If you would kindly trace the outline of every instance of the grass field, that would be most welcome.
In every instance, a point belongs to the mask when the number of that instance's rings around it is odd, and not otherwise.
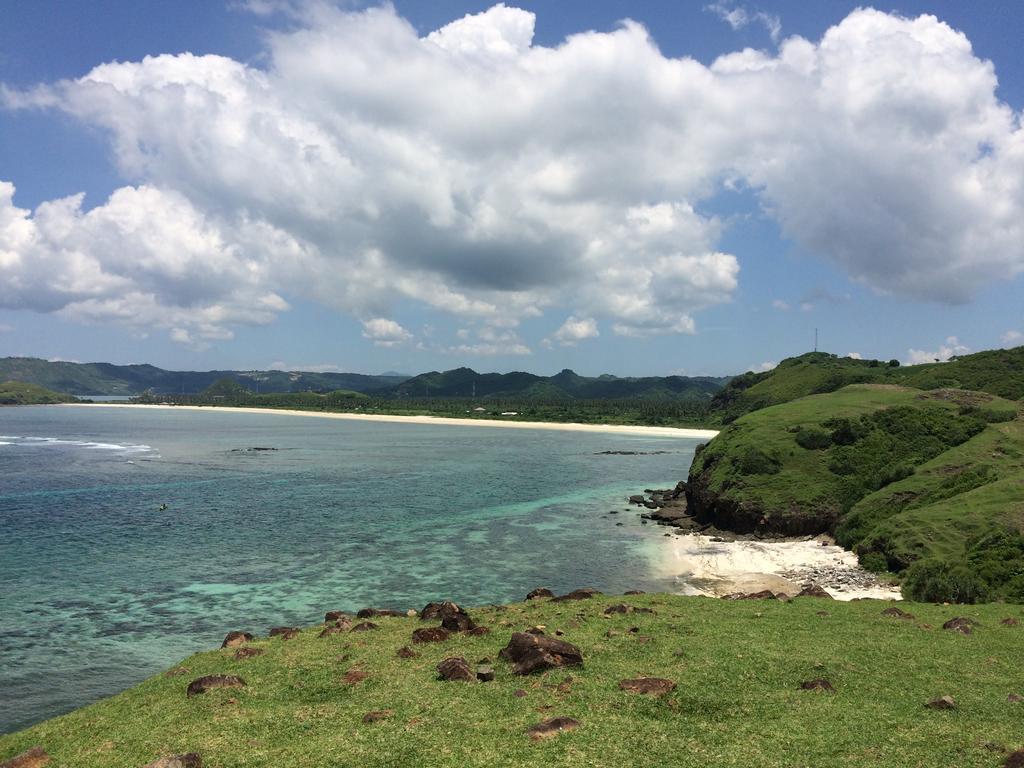
[[[910,621],[881,615],[888,603],[873,601],[842,603],[809,597],[791,601],[728,601],[660,594],[555,603],[547,600],[471,610],[473,618],[493,631],[485,636],[454,635],[445,642],[410,646],[420,655],[406,660],[395,655],[418,627],[431,625],[414,618],[373,618],[380,629],[318,637],[319,625],[290,640],[259,639],[247,645],[266,650],[263,655],[236,661],[234,649],[212,650],[183,660],[188,674],[154,677],[119,695],[0,740],[0,760],[39,744],[53,757],[52,765],[85,768],[142,766],[164,755],[196,751],[209,768],[258,768],[262,766],[834,766],[998,766],[1009,751],[1024,747],[1024,703],[1009,703],[1009,694],[1024,694],[1024,627],[1001,625],[1002,618],[1022,616],[1020,605],[947,606],[900,604],[917,617]],[[538,624],[581,648],[585,666],[518,678],[497,655],[512,633]],[[441,682],[435,665],[448,656],[491,660],[497,679],[486,683]],[[185,697],[191,679],[214,673],[241,675],[248,686]],[[678,686],[661,698],[623,692],[617,682],[642,676],[669,678]],[[562,716],[578,719],[582,727],[535,743],[524,732],[541,720]],[[970,636],[940,628],[943,621],[964,615],[978,622]],[[621,602],[655,611],[603,616],[605,607]],[[832,682],[835,692],[799,690],[801,682],[822,678]],[[929,699],[952,695],[957,708],[945,712],[925,707]],[[391,711],[378,722],[362,722],[368,711]],[[345,682],[352,669],[368,673],[360,682]]]

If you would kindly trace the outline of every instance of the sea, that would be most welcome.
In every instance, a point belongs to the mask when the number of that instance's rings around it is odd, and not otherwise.
[[[0,733],[11,732],[117,693],[199,651],[217,647],[228,629],[265,633],[271,626],[317,624],[326,610],[356,610],[363,607],[418,608],[430,600],[451,599],[469,606],[520,600],[535,586],[561,591],[588,586],[610,593],[674,589],[654,563],[665,528],[642,524],[626,498],[647,488],[669,487],[685,477],[698,440],[645,435],[356,421],[271,414],[163,409],[41,406],[0,408]]]

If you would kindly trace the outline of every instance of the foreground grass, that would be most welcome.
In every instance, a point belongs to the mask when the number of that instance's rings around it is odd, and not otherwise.
[[[544,600],[470,611],[492,634],[480,637],[456,635],[444,643],[412,646],[421,656],[403,660],[394,654],[422,624],[417,618],[374,618],[380,629],[318,638],[319,627],[307,629],[293,640],[263,639],[250,643],[267,653],[239,662],[230,648],[197,654],[184,661],[188,675],[155,677],[118,696],[0,739],[0,760],[41,744],[61,767],[140,766],[166,754],[197,751],[212,768],[275,766],[708,766],[997,766],[1005,759],[999,748],[1024,748],[1023,705],[1008,703],[1007,694],[1024,692],[1019,662],[1024,652],[1024,626],[1001,626],[1000,618],[1022,615],[1021,607],[902,605],[917,616],[913,622],[880,615],[887,603],[872,601],[841,603],[805,597],[788,603],[645,595],[556,603]],[[534,625],[560,630],[583,651],[585,667],[518,678],[497,655],[513,631]],[[434,669],[441,659],[461,654],[471,663],[491,658],[498,679],[487,683],[440,682]],[[646,675],[671,678],[679,687],[661,699],[620,692],[618,680]],[[185,686],[197,676],[217,673],[241,675],[249,685],[186,699]],[[581,729],[532,743],[523,732],[534,723],[559,715],[578,719]],[[969,637],[941,629],[942,622],[959,614],[980,622]],[[619,601],[656,611],[603,617],[604,608]],[[800,682],[825,677],[835,686],[835,693],[800,691]],[[957,709],[937,712],[923,705],[941,694],[955,697]],[[364,725],[362,716],[373,710],[394,710],[387,719]],[[370,673],[364,681],[347,685],[343,676],[354,668]]]

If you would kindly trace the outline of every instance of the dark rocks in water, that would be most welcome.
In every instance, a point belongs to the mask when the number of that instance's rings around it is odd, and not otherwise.
[[[407,646],[403,646],[395,654],[400,658],[407,659],[419,657],[419,654],[411,649]]]
[[[820,690],[828,692],[834,692],[835,689],[832,683],[828,680],[819,678],[817,679],[802,682],[799,687],[800,690]]]
[[[148,764],[143,768],[202,768],[202,760],[198,753],[192,752],[190,753],[166,756]]]
[[[621,680],[618,685],[621,690],[633,693],[648,695],[659,697],[671,692],[676,688],[676,683],[670,680],[661,678],[648,678],[644,678]]]
[[[370,631],[379,629],[378,625],[372,622],[364,621],[352,627],[351,631],[353,632]]]
[[[904,611],[896,606],[892,606],[882,611],[882,616],[893,617],[908,620],[912,620],[916,617],[912,614]]]
[[[555,596],[551,590],[547,588],[536,588],[526,595],[526,601],[542,598],[551,598]]]
[[[362,723],[367,724],[371,724],[391,717],[394,713],[394,711],[389,709],[390,710],[384,710],[372,711],[365,714],[362,719]]]
[[[325,623],[329,623],[341,620],[346,620],[349,618],[347,613],[343,611],[336,610],[332,611],[328,611],[325,615]]]
[[[472,682],[476,681],[476,676],[464,657],[450,657],[441,661],[437,666],[438,678],[445,681],[457,681]]]
[[[412,642],[415,643],[441,642],[449,639],[450,633],[446,630],[440,627],[431,627],[429,628],[421,628],[417,629],[412,632]]]
[[[243,643],[252,641],[254,637],[251,633],[240,631],[232,631],[227,633],[223,642],[222,643],[221,648],[227,648],[236,647],[243,644]]]
[[[524,675],[553,668],[569,666],[579,666],[583,664],[582,654],[579,648],[565,641],[546,635],[536,635],[524,633],[513,633],[508,644],[499,654],[500,658],[513,662],[513,674]]]
[[[575,600],[591,599],[596,595],[603,594],[594,588],[585,588],[580,589],[574,590],[564,595],[552,598],[552,602],[561,602]]]
[[[234,656],[235,659],[242,660],[262,655],[265,653],[264,649],[252,647],[241,647],[236,649]]]
[[[834,599],[830,594],[817,584],[811,584],[804,587],[795,597],[810,597],[830,599]]]
[[[977,623],[973,620],[965,617],[956,617],[945,622],[942,626],[943,629],[959,632],[967,636],[973,632],[973,626]]]
[[[545,720],[529,728],[526,733],[534,741],[549,738],[564,732],[574,730],[582,726],[579,720],[567,717],[558,717]]]
[[[231,449],[230,453],[231,452],[264,452],[277,451],[278,449],[274,447],[265,447],[257,446],[255,447],[239,448]]]
[[[1019,626],[1019,620],[1015,618],[1009,617],[1001,620],[999,624],[1006,626]]]
[[[953,698],[947,694],[933,699],[926,703],[927,708],[938,710],[951,710],[956,708],[956,704]]]
[[[203,694],[211,690],[221,688],[237,688],[246,686],[245,681],[240,677],[233,675],[216,675],[208,675],[198,678],[190,683],[186,690],[187,697]]]
[[[654,510],[658,509],[661,505],[655,501],[651,500],[643,501],[643,506],[649,509]]]
[[[489,666],[478,666],[476,674],[477,679],[481,682],[490,682],[495,680],[495,672],[493,668]]]
[[[406,617],[406,612],[390,609],[364,608],[357,611],[357,618],[361,618],[396,617]]]
[[[28,750],[17,755],[7,760],[0,764],[0,768],[42,768],[50,763],[50,756],[42,747],[34,746]]]
[[[628,497],[628,502],[631,504],[639,505],[641,506],[645,504],[646,498],[642,495],[636,494]]]
[[[269,632],[269,637],[279,637],[283,640],[289,640],[298,636],[300,630],[296,627],[285,627],[274,627]]]

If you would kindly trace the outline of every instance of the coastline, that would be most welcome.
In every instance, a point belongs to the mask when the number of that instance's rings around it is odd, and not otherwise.
[[[506,421],[494,419],[465,419],[448,417],[391,415],[385,414],[363,414],[285,409],[212,406],[111,403],[68,403],[59,405],[65,407],[151,409],[266,414],[349,420],[454,426],[469,426],[612,433],[696,439],[712,439],[719,431],[688,428],[557,422]]]

